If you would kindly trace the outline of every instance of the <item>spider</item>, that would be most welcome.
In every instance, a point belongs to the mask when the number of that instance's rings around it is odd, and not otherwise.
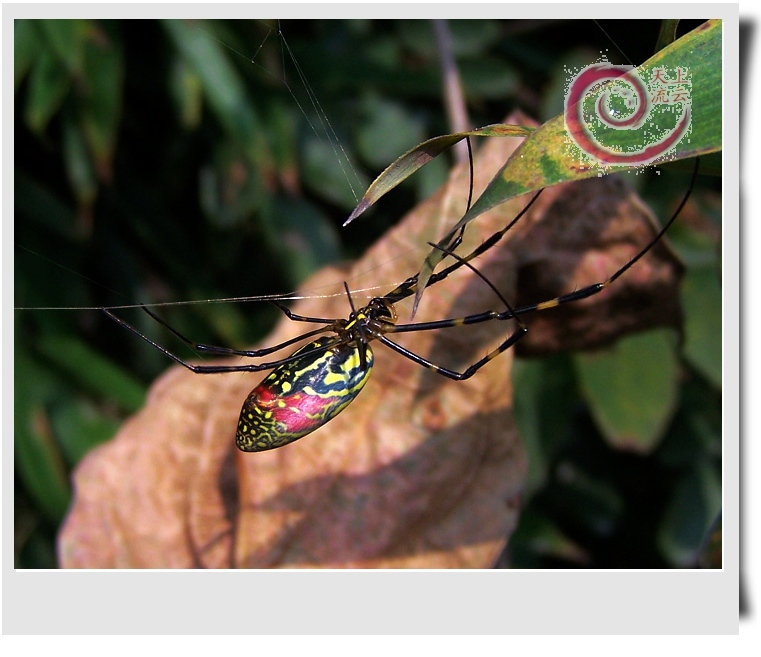
[[[245,452],[266,451],[287,445],[313,432],[334,418],[354,400],[368,381],[374,362],[371,342],[376,340],[419,365],[457,382],[468,379],[489,362],[518,342],[529,331],[520,319],[521,315],[552,308],[593,296],[612,284],[646,254],[663,236],[676,219],[689,198],[698,171],[697,162],[686,194],[673,214],[646,246],[607,279],[539,303],[513,308],[495,286],[470,262],[494,246],[526,213],[539,196],[540,190],[514,219],[464,257],[454,253],[462,240],[463,230],[445,247],[435,246],[455,261],[430,277],[426,287],[436,284],[463,266],[468,267],[488,285],[505,307],[500,311],[491,310],[461,317],[414,323],[397,323],[396,304],[415,294],[418,288],[418,274],[411,276],[386,295],[372,299],[360,309],[355,308],[348,285],[343,283],[352,312],[347,319],[300,316],[278,301],[271,301],[292,321],[314,323],[322,326],[270,347],[256,350],[240,350],[195,343],[170,326],[145,306],[140,307],[150,316],[197,352],[211,354],[259,359],[309,338],[314,338],[287,357],[265,362],[231,365],[198,365],[189,363],[155,342],[106,308],[101,309],[110,318],[192,372],[202,374],[273,370],[244,400],[236,432],[236,447]],[[388,334],[433,330],[497,320],[516,320],[516,327],[499,346],[461,372],[442,367],[392,341]]]

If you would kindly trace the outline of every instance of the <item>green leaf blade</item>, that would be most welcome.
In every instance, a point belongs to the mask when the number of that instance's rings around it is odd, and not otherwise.
[[[667,328],[622,338],[612,349],[601,352],[576,354],[574,360],[582,390],[597,424],[608,443],[617,449],[647,454],[657,446],[677,408],[679,371],[675,335]]]

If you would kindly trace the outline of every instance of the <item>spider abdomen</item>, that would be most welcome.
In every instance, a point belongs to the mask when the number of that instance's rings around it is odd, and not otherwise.
[[[263,451],[283,446],[311,433],[339,414],[360,392],[368,380],[373,364],[373,354],[369,345],[364,344],[364,364],[357,342],[340,343],[325,350],[325,345],[336,340],[336,336],[325,336],[307,344],[294,353],[303,357],[277,367],[251,392],[243,404],[236,434],[236,446],[243,451],[251,452]]]

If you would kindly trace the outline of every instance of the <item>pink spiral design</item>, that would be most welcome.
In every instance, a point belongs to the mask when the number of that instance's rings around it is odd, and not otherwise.
[[[630,165],[634,166],[648,164],[667,152],[681,140],[690,125],[690,105],[684,105],[682,114],[673,130],[662,140],[630,153],[622,153],[608,149],[596,140],[584,121],[582,101],[591,87],[601,82],[616,79],[624,81],[631,85],[635,92],[638,103],[637,109],[630,117],[618,118],[610,115],[607,109],[609,98],[609,91],[604,92],[597,101],[596,109],[599,117],[607,125],[614,128],[627,130],[637,128],[646,120],[651,108],[648,92],[635,70],[630,67],[615,65],[608,63],[600,63],[586,68],[576,77],[570,86],[565,105],[565,117],[566,129],[579,147],[585,152],[603,164]]]

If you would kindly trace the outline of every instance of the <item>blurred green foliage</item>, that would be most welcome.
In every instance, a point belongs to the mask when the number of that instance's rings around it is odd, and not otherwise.
[[[83,307],[285,293],[325,263],[356,257],[411,207],[445,180],[448,163],[441,157],[389,195],[367,218],[342,231],[340,226],[370,181],[392,160],[422,140],[447,132],[433,29],[427,21],[288,21],[281,24],[257,21],[50,21],[15,21],[15,307]],[[705,533],[719,510],[721,490],[721,357],[720,208],[714,200],[721,183],[702,179],[695,195],[707,225],[676,225],[672,237],[688,268],[684,287],[685,333],[681,350],[672,337],[633,336],[643,342],[617,345],[612,358],[632,353],[642,361],[651,349],[669,362],[666,381],[655,379],[653,390],[616,397],[591,363],[602,355],[570,354],[516,364],[516,414],[530,455],[530,476],[521,523],[503,562],[515,567],[682,567],[694,564]],[[55,567],[55,535],[72,497],[68,474],[91,448],[111,438],[124,418],[141,406],[149,383],[169,365],[165,357],[124,332],[98,311],[15,311],[15,562],[18,567]],[[473,126],[499,122],[515,107],[542,121],[559,113],[564,65],[594,61],[602,51],[623,64],[605,33],[594,22],[473,21],[450,22]],[[269,304],[203,304],[162,309],[162,318],[197,341],[241,347],[263,337],[279,315]],[[605,21],[604,28],[633,62],[651,56],[660,24]],[[661,218],[684,191],[687,176],[651,177],[641,190]],[[155,340],[166,344],[167,335],[141,312],[123,310],[125,318]],[[637,416],[651,416],[647,430],[638,429]],[[601,406],[600,387],[613,399]],[[631,374],[641,381],[650,374],[640,369]]]

